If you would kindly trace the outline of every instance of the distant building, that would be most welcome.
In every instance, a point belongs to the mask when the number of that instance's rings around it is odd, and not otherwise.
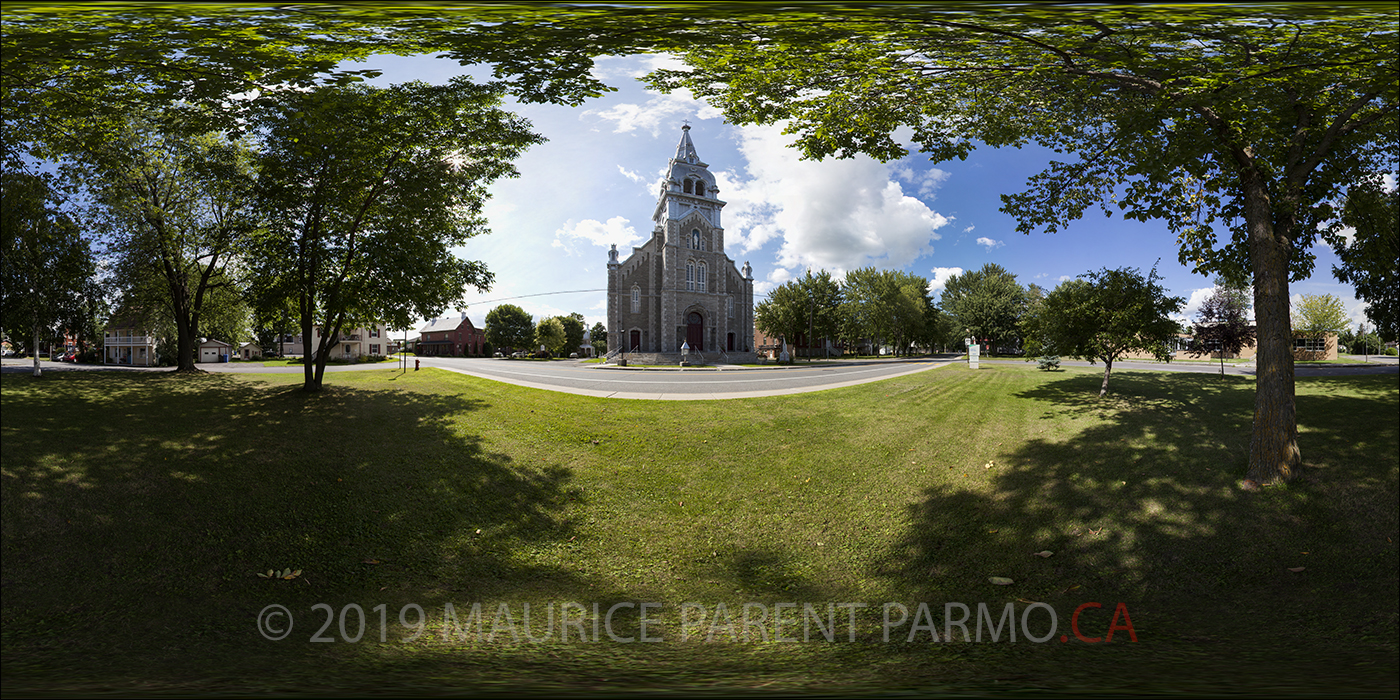
[[[393,353],[391,342],[386,329],[378,324],[347,330],[342,330],[340,335],[328,349],[329,359],[352,360],[367,356],[384,356]],[[312,354],[319,347],[322,337],[322,328],[313,325],[311,341],[307,347]],[[287,354],[292,354],[290,349]]]
[[[113,316],[104,331],[104,364],[140,366],[154,366],[158,365],[157,350],[158,341],[154,329],[149,328],[134,314],[128,315]]]
[[[1295,333],[1293,351],[1295,361],[1323,361],[1336,360],[1338,356],[1338,333],[1328,332],[1321,336],[1300,331]],[[1193,335],[1182,333],[1170,342],[1168,349],[1173,351],[1176,359],[1190,360],[1221,359],[1221,353],[1217,347],[1205,352],[1194,352],[1188,349],[1193,339]],[[1224,359],[1248,359],[1257,356],[1258,347],[1257,340],[1255,346],[1242,348],[1240,353],[1225,353]],[[1124,355],[1125,359],[1155,359],[1150,353],[1135,352]]]
[[[485,342],[484,330],[476,328],[464,311],[459,318],[432,318],[427,325],[420,329],[420,334],[416,346],[417,354],[427,356],[477,356],[483,353]]]

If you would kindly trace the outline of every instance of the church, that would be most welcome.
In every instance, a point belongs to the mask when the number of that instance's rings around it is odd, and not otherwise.
[[[608,343],[610,352],[623,351],[637,361],[669,362],[678,359],[684,343],[705,362],[753,362],[753,272],[747,261],[741,272],[725,253],[721,213],[725,203],[718,198],[719,191],[706,163],[700,160],[686,124],[660,187],[650,239],[621,261],[615,244],[609,252],[608,273]]]

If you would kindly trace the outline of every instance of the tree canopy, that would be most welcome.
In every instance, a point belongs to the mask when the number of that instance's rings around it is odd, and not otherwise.
[[[529,146],[541,140],[523,119],[499,109],[501,89],[456,79],[443,86],[412,83],[381,89],[356,86],[283,93],[275,108],[264,113],[259,188],[267,228],[251,248],[258,282],[296,300],[303,336],[310,342],[313,327],[322,328],[320,347],[314,350],[316,362],[306,366],[305,389],[319,390],[328,353],[342,331],[372,322],[402,328],[460,302],[467,286],[487,291],[493,278],[483,263],[458,259],[450,250],[487,230],[482,212],[489,182],[518,174],[511,162]]]
[[[1013,344],[1018,340],[1020,320],[1027,302],[1025,291],[1016,280],[1014,275],[996,263],[987,263],[980,269],[949,277],[941,296],[939,307],[961,327],[960,332],[971,335],[979,341],[989,341],[993,347]]]
[[[518,306],[511,304],[501,304],[487,313],[485,335],[487,340],[495,349],[504,351],[529,349],[534,338],[535,327],[531,315]]]
[[[1357,297],[1367,302],[1366,315],[1381,336],[1393,340],[1400,339],[1400,219],[1396,216],[1400,208],[1400,188],[1385,192],[1378,185],[1354,188],[1349,192],[1339,221],[1328,233],[1327,238],[1341,260],[1341,265],[1332,267],[1335,277],[1354,286]],[[1349,240],[1342,232],[1349,227],[1353,233]]]
[[[47,178],[26,173],[5,170],[0,178],[0,324],[20,346],[29,345],[34,358],[34,376],[42,376],[39,360],[39,342],[52,336],[57,326],[78,334],[91,322],[89,300],[97,295],[93,290],[96,261],[88,241],[82,237],[77,222],[59,210],[60,197]]]
[[[1303,294],[1295,304],[1292,322],[1294,331],[1307,333],[1315,336],[1329,332],[1339,333],[1350,326],[1350,321],[1346,314],[1343,303],[1337,296],[1329,294],[1321,295]]]
[[[1035,320],[1027,325],[1049,353],[1102,362],[1105,366],[1100,398],[1107,393],[1113,363],[1132,351],[1149,353],[1166,360],[1168,353],[1167,343],[1178,333],[1179,326],[1170,316],[1180,310],[1185,299],[1167,296],[1154,267],[1145,278],[1137,269],[1122,268],[1100,270],[1063,282],[1050,292],[1038,306]]]
[[[559,354],[563,349],[567,341],[567,333],[564,325],[559,317],[541,318],[534,331],[535,342],[543,346],[546,351],[553,355]]]
[[[1221,376],[1224,376],[1224,360],[1227,355],[1237,355],[1246,347],[1254,347],[1258,331],[1248,316],[1250,305],[1246,291],[1241,287],[1230,284],[1223,279],[1218,281],[1211,294],[1202,303],[1198,310],[1198,321],[1194,324],[1190,351],[1198,353],[1218,353],[1221,361]]]

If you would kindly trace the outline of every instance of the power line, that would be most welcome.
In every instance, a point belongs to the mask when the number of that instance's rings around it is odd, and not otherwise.
[[[526,298],[542,296],[579,293],[598,292],[606,292],[606,288],[600,289],[591,289],[563,291],[530,294],[496,299],[472,302],[474,304],[479,305]]]

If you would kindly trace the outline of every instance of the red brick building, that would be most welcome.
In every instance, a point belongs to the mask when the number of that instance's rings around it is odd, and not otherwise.
[[[430,320],[429,324],[420,329],[420,335],[417,345],[417,354],[425,356],[482,356],[485,342],[484,330],[476,328],[464,311],[459,319],[439,318]]]

